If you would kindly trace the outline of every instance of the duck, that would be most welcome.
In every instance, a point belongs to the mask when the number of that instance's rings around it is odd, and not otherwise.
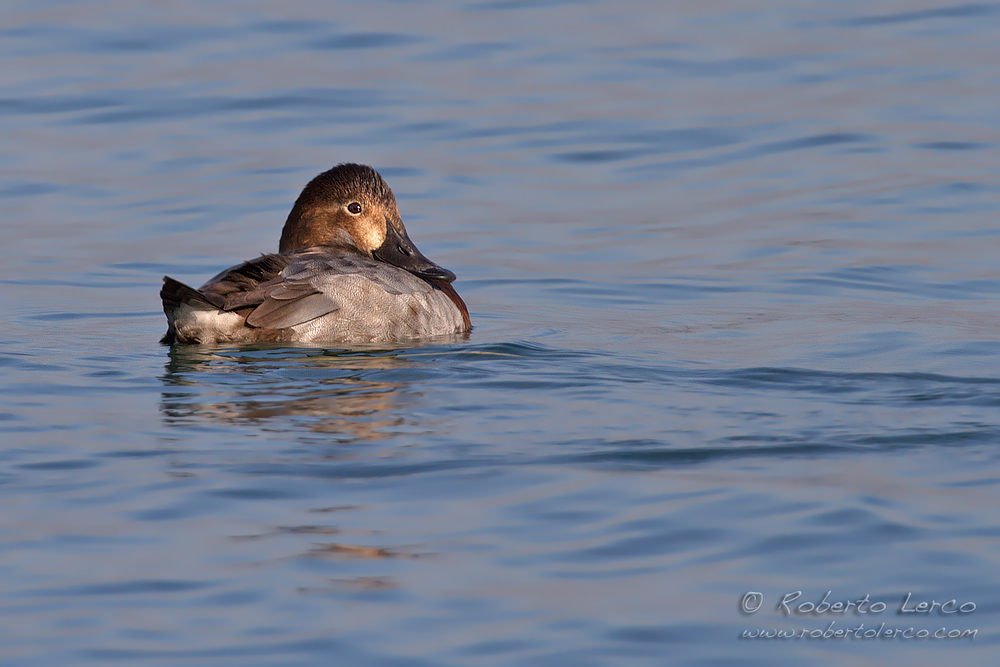
[[[317,175],[307,184],[295,202],[282,229],[277,253],[267,253],[221,272],[196,289],[165,275],[160,295],[169,328],[161,340],[164,344],[321,343],[380,343],[464,334],[472,329],[468,308],[451,284],[457,275],[426,258],[411,240],[399,214],[395,197],[382,176],[370,166],[345,162]]]

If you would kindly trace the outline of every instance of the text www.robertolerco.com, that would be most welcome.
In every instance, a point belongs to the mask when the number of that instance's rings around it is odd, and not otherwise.
[[[803,591],[793,591],[781,595],[775,610],[784,617],[794,616],[820,618],[835,615],[845,616],[849,613],[868,617],[868,622],[853,624],[832,619],[824,628],[775,628],[760,627],[744,629],[740,635],[740,639],[841,639],[848,640],[895,639],[902,640],[919,639],[936,640],[975,639],[979,629],[972,628],[940,627],[920,628],[906,624],[896,625],[870,618],[888,610],[890,605],[882,601],[872,601],[869,595],[851,600],[830,600],[833,591],[829,591],[817,602],[808,601],[798,602]],[[969,601],[960,603],[956,598],[944,602],[914,600],[912,594],[907,593],[895,610],[896,615],[912,620],[919,618],[927,619],[930,614],[951,618],[966,617],[976,610],[976,603]],[[740,610],[745,616],[754,614],[764,606],[764,594],[752,590],[744,594],[740,603]]]
[[[756,628],[743,630],[739,638],[744,639],[964,639],[976,638],[978,629],[939,628],[931,631],[925,628],[917,629],[913,627],[889,627],[883,622],[877,627],[866,627],[863,623],[851,628],[836,627],[836,621],[831,621],[827,628],[802,629],[798,630],[773,628],[769,629]]]

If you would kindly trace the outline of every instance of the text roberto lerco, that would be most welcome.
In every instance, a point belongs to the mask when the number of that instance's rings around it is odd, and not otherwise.
[[[889,627],[875,618],[875,625],[862,623],[854,627],[848,622],[845,627],[833,620],[824,628],[761,628],[745,629],[739,637],[748,639],[948,639],[971,639],[977,637],[978,629],[946,627],[918,628],[905,623],[899,627]],[[890,604],[882,600],[873,600],[869,594],[853,599],[836,599],[829,590],[820,599],[802,600],[803,592],[798,590],[782,594],[773,610],[782,617],[842,618],[849,616],[879,615],[890,609]],[[928,619],[932,616],[956,619],[971,614],[978,606],[972,601],[960,602],[956,597],[943,601],[918,599],[911,593],[905,593],[898,605],[891,604],[896,616],[913,620]],[[744,593],[740,603],[740,611],[745,615],[753,615],[765,605],[765,594],[755,591]]]
[[[877,614],[885,611],[888,607],[887,603],[880,601],[871,602],[869,594],[856,600],[828,601],[833,592],[828,590],[819,602],[805,601],[792,606],[802,595],[802,590],[785,593],[778,603],[776,610],[787,616],[794,614],[808,615],[846,613],[852,610],[858,614],[872,613]],[[976,610],[976,603],[969,601],[960,603],[954,598],[944,602],[932,601],[914,601],[912,594],[908,592],[897,610],[897,614],[929,614],[936,611],[942,614],[967,614]]]

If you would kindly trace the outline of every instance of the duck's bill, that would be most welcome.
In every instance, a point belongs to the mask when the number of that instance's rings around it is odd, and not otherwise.
[[[387,221],[386,226],[386,236],[382,245],[371,253],[375,259],[401,268],[419,277],[429,279],[442,280],[451,283],[456,277],[454,273],[436,264],[425,257],[416,247],[405,232],[400,233],[393,224]]]

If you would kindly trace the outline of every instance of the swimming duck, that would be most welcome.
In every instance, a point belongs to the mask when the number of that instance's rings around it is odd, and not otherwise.
[[[316,176],[303,190],[286,219],[277,251],[224,270],[197,290],[165,275],[160,294],[169,325],[163,343],[335,342],[340,343],[387,342],[467,332],[472,328],[466,305],[451,285],[456,275],[425,258],[409,238],[398,211],[394,195],[382,177],[372,167],[356,164],[341,164]]]

